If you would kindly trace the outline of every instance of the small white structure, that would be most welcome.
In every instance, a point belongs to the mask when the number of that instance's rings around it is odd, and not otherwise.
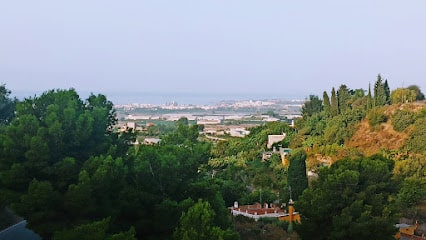
[[[267,146],[268,149],[272,148],[272,145],[275,143],[277,143],[285,139],[286,135],[286,133],[281,134],[283,135],[268,135],[268,139]]]
[[[157,138],[145,138],[143,142],[144,145],[155,145],[160,143],[161,139]]]
[[[232,128],[229,130],[229,134],[233,137],[244,137],[248,135],[249,133],[250,135],[250,131],[247,130],[243,128]]]

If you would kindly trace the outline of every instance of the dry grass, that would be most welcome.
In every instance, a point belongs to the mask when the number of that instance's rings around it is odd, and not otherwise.
[[[356,127],[356,131],[352,138],[346,143],[347,146],[359,149],[361,151],[368,156],[379,152],[382,150],[396,150],[401,149],[407,139],[412,128],[408,127],[405,132],[398,132],[393,129],[392,122],[392,117],[398,109],[402,110],[402,109],[411,111],[416,112],[422,109],[426,109],[426,101],[413,103],[402,104],[387,106],[384,111],[384,112],[388,118],[387,122],[383,123],[376,129],[372,129],[370,125],[366,119],[365,119]]]
[[[371,128],[367,120],[363,120],[356,128],[356,132],[353,136],[346,144],[348,147],[353,147],[358,149],[368,156],[376,153],[382,150],[397,150],[401,148],[404,144],[409,135],[405,132],[401,133],[394,130],[390,122],[389,121],[380,125],[380,129],[376,130]]]

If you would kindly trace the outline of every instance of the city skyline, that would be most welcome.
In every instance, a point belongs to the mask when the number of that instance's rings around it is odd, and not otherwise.
[[[25,92],[37,94],[46,90],[75,88],[78,92],[109,93],[182,94],[194,93],[203,94],[261,96],[306,97],[312,94],[318,95],[344,84],[353,89],[360,88],[367,89],[369,84],[374,84],[377,74],[388,80],[391,89],[415,84],[426,92],[423,62],[426,57],[426,34],[421,30],[426,19],[423,12],[426,2],[417,0],[403,3],[399,1],[342,1],[300,2],[276,1],[265,2],[236,0],[231,2],[219,1],[130,1],[125,4],[112,1],[84,1],[62,2],[48,0],[41,2],[27,1],[25,5],[15,1],[4,2],[0,10],[0,31],[6,36],[0,39],[0,82],[13,92]]]

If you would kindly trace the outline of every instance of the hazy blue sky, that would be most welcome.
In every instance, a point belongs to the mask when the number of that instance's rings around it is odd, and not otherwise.
[[[191,93],[196,92],[230,94],[270,94],[274,96],[306,96],[310,94],[322,95],[322,91],[345,84],[350,88],[368,88],[369,82],[373,84],[378,73],[388,79],[391,89],[416,83],[426,93],[426,0],[349,0],[296,1],[240,0],[140,0],[130,1],[86,0],[60,1],[56,0],[24,1],[15,0],[0,2],[0,81],[13,91],[37,92],[55,88],[74,88],[80,91],[104,92]]]

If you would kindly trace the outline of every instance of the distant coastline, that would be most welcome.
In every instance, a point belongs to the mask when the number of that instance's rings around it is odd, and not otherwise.
[[[302,96],[289,93],[276,94],[260,93],[199,93],[201,92],[193,93],[163,93],[141,92],[140,93],[134,92],[106,92],[98,91],[93,94],[103,94],[108,97],[106,98],[116,104],[130,104],[134,103],[155,104],[165,104],[174,102],[180,104],[209,105],[213,105],[223,101],[259,100],[275,99],[296,100],[301,100],[306,98],[306,96]],[[19,99],[22,100],[29,97],[39,96],[44,92],[40,91],[12,91],[11,96],[15,96]],[[86,99],[90,94],[92,92],[86,91],[77,91],[82,99]]]

